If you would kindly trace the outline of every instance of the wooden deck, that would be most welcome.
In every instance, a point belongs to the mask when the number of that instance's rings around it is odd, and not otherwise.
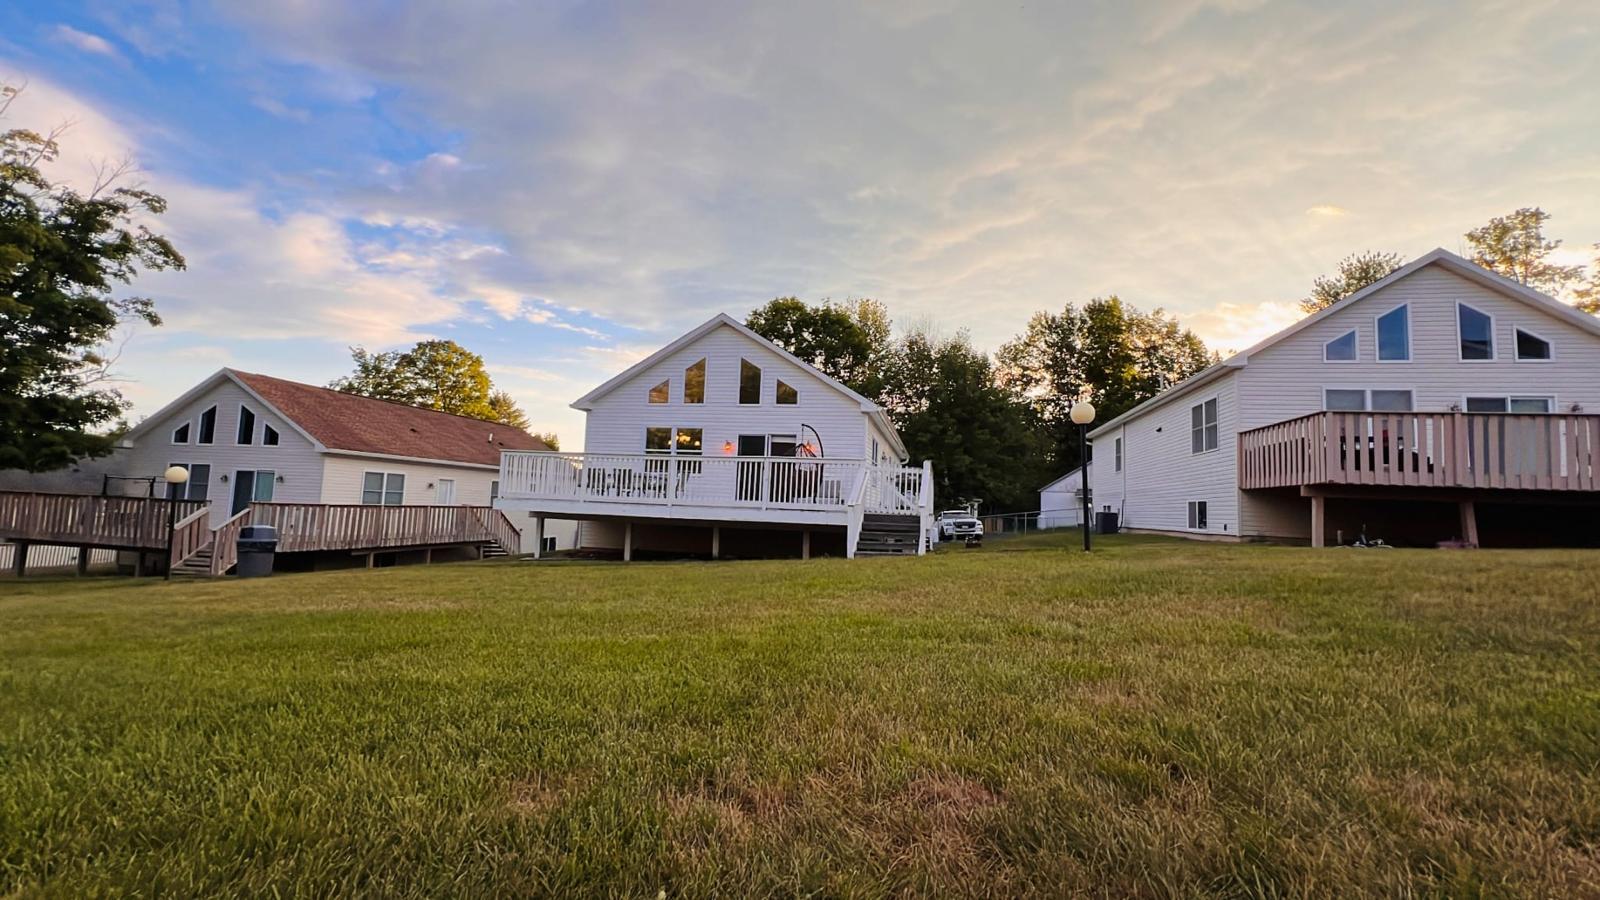
[[[369,554],[406,549],[496,545],[508,554],[520,551],[520,534],[503,512],[489,507],[453,506],[376,506],[280,503],[255,503],[214,529],[210,527],[210,508],[202,502],[139,498],[0,491],[0,539],[18,545],[14,555],[17,567],[25,566],[29,545],[106,549],[164,554],[172,570],[189,561],[189,570],[220,577],[236,565],[238,532],[247,524],[276,526],[279,553],[338,551]],[[177,519],[171,528],[169,556],[169,515]]]
[[[1365,413],[1322,412],[1243,432],[1239,436],[1239,485],[1244,490],[1319,485],[1337,485],[1537,491],[1600,491],[1600,416],[1567,414]]]

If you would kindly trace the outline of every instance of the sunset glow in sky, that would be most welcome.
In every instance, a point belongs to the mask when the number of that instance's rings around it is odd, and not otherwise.
[[[1003,4],[941,0],[792,3],[493,3],[25,1],[0,7],[0,80],[29,85],[5,125],[43,129],[71,120],[58,173],[85,180],[98,160],[133,155],[144,183],[171,201],[161,226],[189,259],[189,270],[144,278],[134,289],[156,299],[167,325],[133,335],[120,362],[136,414],[149,412],[224,364],[320,384],[348,369],[347,345],[392,348],[428,336],[451,337],[481,354],[539,427],[581,443],[581,416],[566,405],[628,363],[718,311],[740,316],[773,296],[880,298],[900,321],[931,319],[991,350],[1022,329],[1031,312],[1114,292],[1137,306],[1175,312],[1217,349],[1240,349],[1291,321],[1312,280],[1352,251],[1458,249],[1463,231],[1523,205],[1553,213],[1550,232],[1576,250],[1600,241],[1600,2],[1288,2],[1249,0]]]

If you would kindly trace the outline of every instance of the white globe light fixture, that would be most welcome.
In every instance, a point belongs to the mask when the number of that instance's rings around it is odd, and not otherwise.
[[[1087,400],[1078,400],[1069,410],[1069,419],[1079,427],[1080,443],[1080,487],[1083,540],[1084,551],[1088,552],[1091,548],[1090,515],[1090,496],[1087,478],[1089,464],[1086,437],[1087,426],[1094,420],[1096,413],[1095,407]]]
[[[172,553],[174,540],[176,519],[176,497],[172,496],[171,487],[184,485],[189,479],[189,470],[183,466],[173,465],[165,470],[163,478],[169,486],[168,506],[169,510],[168,524],[167,557],[165,576],[167,580],[171,580],[172,560]]]

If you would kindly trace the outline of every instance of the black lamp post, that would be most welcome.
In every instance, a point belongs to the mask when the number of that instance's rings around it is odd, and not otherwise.
[[[169,513],[168,530],[166,545],[167,557],[165,568],[165,579],[171,581],[172,553],[175,534],[177,500],[171,488],[180,487],[186,483],[189,477],[189,472],[185,467],[175,465],[168,468],[164,474],[165,481],[169,487],[167,500]]]
[[[1090,516],[1090,500],[1089,485],[1087,479],[1089,462],[1087,448],[1087,427],[1094,419],[1096,411],[1092,403],[1086,400],[1081,400],[1073,405],[1069,413],[1070,420],[1078,426],[1080,441],[1080,487],[1084,552],[1091,551]]]

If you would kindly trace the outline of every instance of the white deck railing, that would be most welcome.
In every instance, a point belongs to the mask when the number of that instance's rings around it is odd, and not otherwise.
[[[506,499],[770,509],[833,510],[844,512],[858,496],[866,512],[916,515],[928,505],[923,499],[928,486],[923,468],[881,465],[858,459],[791,457],[703,456],[507,451],[502,454],[500,496]]]

